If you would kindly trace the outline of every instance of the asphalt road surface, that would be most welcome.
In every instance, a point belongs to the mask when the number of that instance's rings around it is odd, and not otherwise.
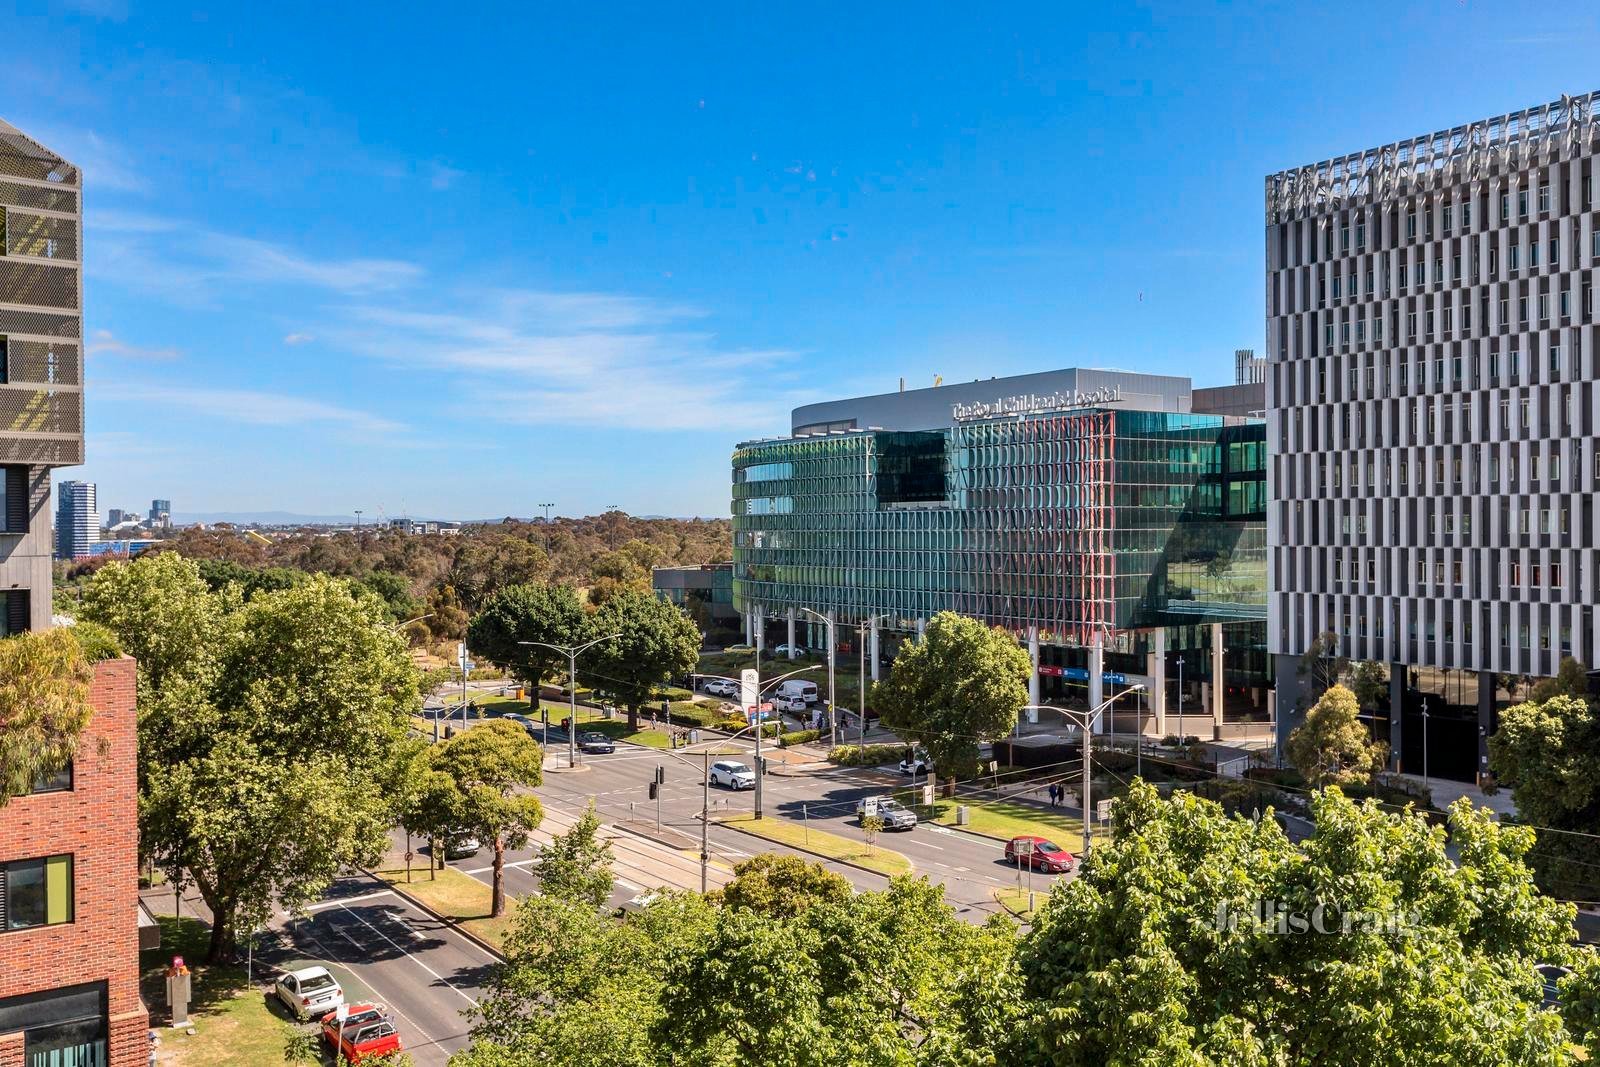
[[[469,1012],[483,995],[494,961],[490,954],[447,926],[432,919],[374,878],[360,876],[341,879],[305,918],[278,919],[255,955],[258,966],[289,969],[317,962],[333,971],[345,990],[347,1002],[377,1001],[389,1007],[405,1048],[419,1067],[443,1067],[450,1053],[468,1045]]]

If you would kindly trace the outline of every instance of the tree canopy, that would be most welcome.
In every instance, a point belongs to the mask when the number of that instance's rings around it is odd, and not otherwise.
[[[808,862],[796,856],[761,853],[736,864],[734,877],[720,891],[720,902],[730,909],[754,911],[773,916],[793,916],[817,904],[839,904],[849,900],[854,891],[848,879],[813,862]]]
[[[1360,720],[1360,708],[1352,691],[1341,684],[1330,687],[1307,713],[1303,722],[1292,731],[1287,739],[1286,752],[1290,761],[1314,788],[1329,784],[1359,784],[1368,781],[1371,774],[1381,770],[1387,755],[1386,745],[1371,741],[1367,728]]]
[[[1163,801],[1152,787],[1139,783],[1113,809],[1113,841],[1094,850],[1083,877],[1057,886],[1020,953],[1031,1010],[1023,1063],[1073,1065],[1334,1064],[1363,1067],[1435,1064],[1553,1065],[1570,1063],[1560,1016],[1538,1010],[1541,990],[1534,964],[1568,959],[1573,909],[1538,895],[1523,859],[1534,838],[1527,829],[1501,826],[1463,801],[1450,810],[1450,828],[1460,867],[1446,854],[1446,834],[1412,813],[1385,814],[1373,801],[1358,807],[1333,788],[1312,798],[1316,833],[1296,846],[1273,821],[1226,817],[1216,805],[1184,793]]]
[[[79,737],[91,718],[90,687],[93,677],[92,666],[69,628],[58,628],[39,632],[26,632],[0,641],[0,808],[12,797],[28,792],[40,776],[60,770],[76,753]]]
[[[533,688],[544,678],[567,669],[569,660],[559,652],[522,641],[571,646],[584,642],[589,629],[589,619],[573,587],[566,585],[523,584],[509,586],[491,594],[470,621],[466,641],[473,653],[489,660]]]
[[[616,884],[612,869],[612,851],[610,841],[600,836],[600,822],[592,800],[567,832],[553,836],[549,844],[542,848],[534,870],[540,880],[541,892],[548,896],[588,903],[595,908],[604,905]]]
[[[493,849],[492,917],[503,915],[505,907],[504,874],[505,852],[522,847],[542,820],[542,809],[537,798],[527,791],[542,783],[542,750],[516,722],[496,718],[462,732],[432,750],[431,767],[449,781],[448,794],[433,801],[446,811],[452,827],[471,831]]]
[[[139,759],[141,849],[174,872],[188,871],[214,915],[210,955],[214,959],[231,945],[237,933],[266,920],[273,902],[291,910],[315,899],[342,868],[379,859],[394,817],[390,781],[409,715],[420,704],[416,669],[377,598],[357,593],[344,581],[318,576],[283,589],[260,591],[244,602],[232,585],[213,593],[192,561],[161,553],[101,568],[85,592],[86,614],[107,626],[140,661]]]
[[[1028,675],[1031,667],[1028,655],[1008,632],[950,612],[942,612],[930,621],[921,640],[903,647],[895,659],[889,677],[874,689],[874,698],[881,711],[883,724],[907,740],[921,744],[930,754],[938,771],[949,779],[971,773],[976,766],[980,741],[1001,737],[1011,730],[1027,700]]]
[[[593,686],[606,692],[627,708],[630,728],[638,728],[638,714],[657,686],[692,670],[698,661],[701,635],[681,609],[648,593],[626,591],[617,593],[597,610],[590,626],[593,637],[619,636],[596,644],[578,664],[580,678],[589,678]]]
[[[1600,719],[1591,703],[1578,696],[1556,695],[1544,701],[1528,701],[1503,710],[1498,731],[1489,740],[1490,766],[1500,783],[1511,788],[1519,819],[1543,828],[1531,858],[1547,891],[1571,899],[1592,899],[1600,880],[1594,867],[1594,842],[1588,835],[1600,832]]]

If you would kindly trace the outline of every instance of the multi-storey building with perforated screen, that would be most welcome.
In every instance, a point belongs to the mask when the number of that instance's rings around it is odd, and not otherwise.
[[[1187,731],[1215,736],[1248,732],[1271,716],[1265,652],[1265,441],[1262,421],[1201,412],[1189,379],[1102,371],[1067,370],[818,404],[795,410],[791,437],[740,444],[733,456],[734,598],[752,640],[763,643],[773,624],[794,644],[827,648],[827,618],[846,652],[864,637],[873,678],[901,640],[913,639],[935,613],[949,609],[1011,630],[1027,642],[1035,665],[1030,701],[1098,702],[1126,683],[1144,682],[1150,694],[1140,723],[1164,732],[1182,691]],[[1259,411],[1263,389],[1259,384],[1205,391],[1253,393]],[[1217,395],[1214,402],[1251,406],[1247,399]]]
[[[47,627],[51,612],[52,546],[49,504],[51,469],[84,462],[81,337],[81,180],[78,168],[0,120],[0,474],[0,634]]]
[[[1281,733],[1296,724],[1293,663],[1321,633],[1334,634],[1340,654],[1392,665],[1387,729],[1395,757],[1406,770],[1422,771],[1425,733],[1433,772],[1468,778],[1483,769],[1496,706],[1515,696],[1495,676],[1552,675],[1565,655],[1600,664],[1593,606],[1600,589],[1594,506],[1600,474],[1594,287],[1600,262],[1600,218],[1595,201],[1596,95],[1571,98],[1274,174],[1266,179],[1266,260],[1268,435],[1271,459],[1269,645],[1277,664]]]

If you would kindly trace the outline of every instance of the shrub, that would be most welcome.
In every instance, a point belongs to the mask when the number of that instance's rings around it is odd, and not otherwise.
[[[1134,771],[1137,765],[1136,756],[1132,753],[1114,749],[1107,749],[1095,754],[1093,764],[1094,768],[1113,774],[1120,774]]]
[[[663,699],[675,702],[691,700],[695,694],[691,691],[683,688],[670,686],[663,686],[656,689],[653,694],[653,698],[658,701]]]
[[[1175,734],[1169,734],[1161,739],[1160,743],[1161,747],[1176,749],[1182,746],[1182,740]]]
[[[874,766],[897,761],[905,753],[907,746],[900,744],[869,744],[864,747],[853,745],[838,745],[829,753],[829,760],[844,766]]]
[[[783,734],[779,739],[779,746],[784,747],[801,744],[816,740],[820,735],[820,731],[815,729],[807,729]]]
[[[78,641],[86,660],[92,663],[120,657],[123,653],[117,637],[110,629],[97,623],[85,622],[78,622],[70,627],[70,632]]]
[[[733,733],[746,729],[750,724],[743,718],[727,718],[716,723],[716,727],[726,732]],[[781,724],[776,722],[766,722],[763,728],[763,737],[774,737],[779,735],[781,731]]]
[[[674,701],[669,704],[672,722],[676,725],[690,724],[701,727],[710,727],[718,724],[723,718],[719,709],[712,705],[686,701]]]

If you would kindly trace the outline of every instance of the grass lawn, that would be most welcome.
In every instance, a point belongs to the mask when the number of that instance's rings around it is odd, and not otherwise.
[[[914,806],[919,816],[941,825],[956,826],[956,807],[959,802],[968,808],[968,822],[963,829],[1004,840],[1021,835],[1035,835],[1050,838],[1075,855],[1082,849],[1082,823],[1078,818],[1021,804],[1003,801],[937,799],[931,814],[921,805]],[[1109,832],[1097,828],[1091,835],[1092,844],[1106,844],[1110,842]],[[902,791],[895,796],[908,806],[912,806],[911,791]]]
[[[803,824],[787,819],[771,817],[756,821],[751,813],[742,813],[717,820],[781,844],[803,849],[835,859],[852,863],[891,876],[910,873],[913,865],[905,856],[885,847],[880,843],[870,850],[863,842],[816,829],[806,830]]]
[[[263,978],[267,971],[256,969],[257,988],[247,990],[243,966],[201,964],[209,939],[209,929],[196,918],[161,916],[162,947],[141,954],[141,987],[147,1005],[164,1005],[164,968],[174,955],[181,955],[192,968],[191,1026],[195,1035],[167,1028],[165,1008],[155,1007],[153,1023],[162,1033],[157,1063],[177,1067],[222,1067],[243,1063],[307,1067],[321,1063],[315,1036],[291,1022],[276,1000],[264,992]]]
[[[1010,888],[994,891],[994,899],[1015,916],[1026,921],[1031,921],[1037,910],[1029,908],[1029,897],[1026,889]],[[1041,909],[1049,895],[1048,887],[1034,890],[1034,900]]]
[[[437,878],[430,879],[425,865],[413,868],[411,883],[407,883],[405,868],[376,871],[377,876],[420,901],[437,913],[455,920],[462,926],[497,948],[502,946],[517,899],[508,893],[506,913],[499,918],[490,918],[492,891],[488,884],[450,867],[436,872]]]

